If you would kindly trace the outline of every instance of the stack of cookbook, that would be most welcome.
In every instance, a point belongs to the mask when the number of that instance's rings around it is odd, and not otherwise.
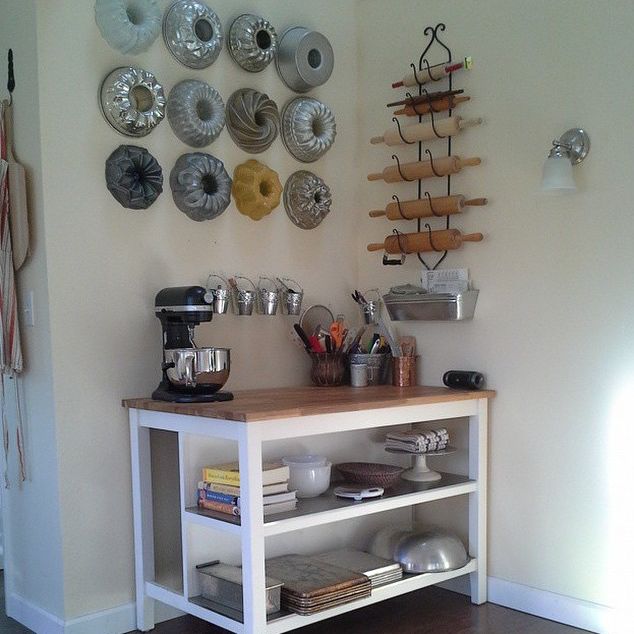
[[[197,492],[197,503],[200,508],[235,516],[240,516],[241,502],[240,474],[238,462],[203,467],[202,480],[198,483]],[[296,492],[288,490],[289,467],[280,463],[263,463],[262,478],[263,507],[265,516],[295,510],[297,503]]]

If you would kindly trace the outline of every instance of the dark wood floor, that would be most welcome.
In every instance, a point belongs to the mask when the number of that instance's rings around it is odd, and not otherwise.
[[[299,629],[294,631],[300,634],[498,634],[581,634],[587,631],[570,627],[491,604],[473,606],[467,597],[435,587],[430,587]],[[224,634],[228,631],[214,626],[189,616],[187,616],[160,624],[153,630],[154,634]]]

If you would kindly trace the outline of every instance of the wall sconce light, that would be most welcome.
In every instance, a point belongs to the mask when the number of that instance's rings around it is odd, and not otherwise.
[[[590,149],[590,140],[588,134],[581,128],[567,130],[559,139],[553,140],[553,146],[544,164],[541,191],[551,193],[571,193],[577,190],[573,174],[572,165],[580,163],[587,155]]]

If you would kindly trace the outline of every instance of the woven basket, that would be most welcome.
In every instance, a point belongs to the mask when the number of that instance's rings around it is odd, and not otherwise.
[[[400,480],[400,474],[404,471],[403,467],[387,464],[360,462],[351,462],[336,465],[337,469],[348,482],[359,484],[382,487],[386,489],[395,485]]]

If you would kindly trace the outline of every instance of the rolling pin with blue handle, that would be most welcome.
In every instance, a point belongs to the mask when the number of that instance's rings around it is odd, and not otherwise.
[[[379,251],[384,250],[389,254],[408,254],[421,252],[442,251],[454,250],[460,248],[464,242],[478,242],[483,240],[483,233],[463,234],[457,229],[401,234],[387,236],[383,243],[372,243],[367,245],[367,251]]]

